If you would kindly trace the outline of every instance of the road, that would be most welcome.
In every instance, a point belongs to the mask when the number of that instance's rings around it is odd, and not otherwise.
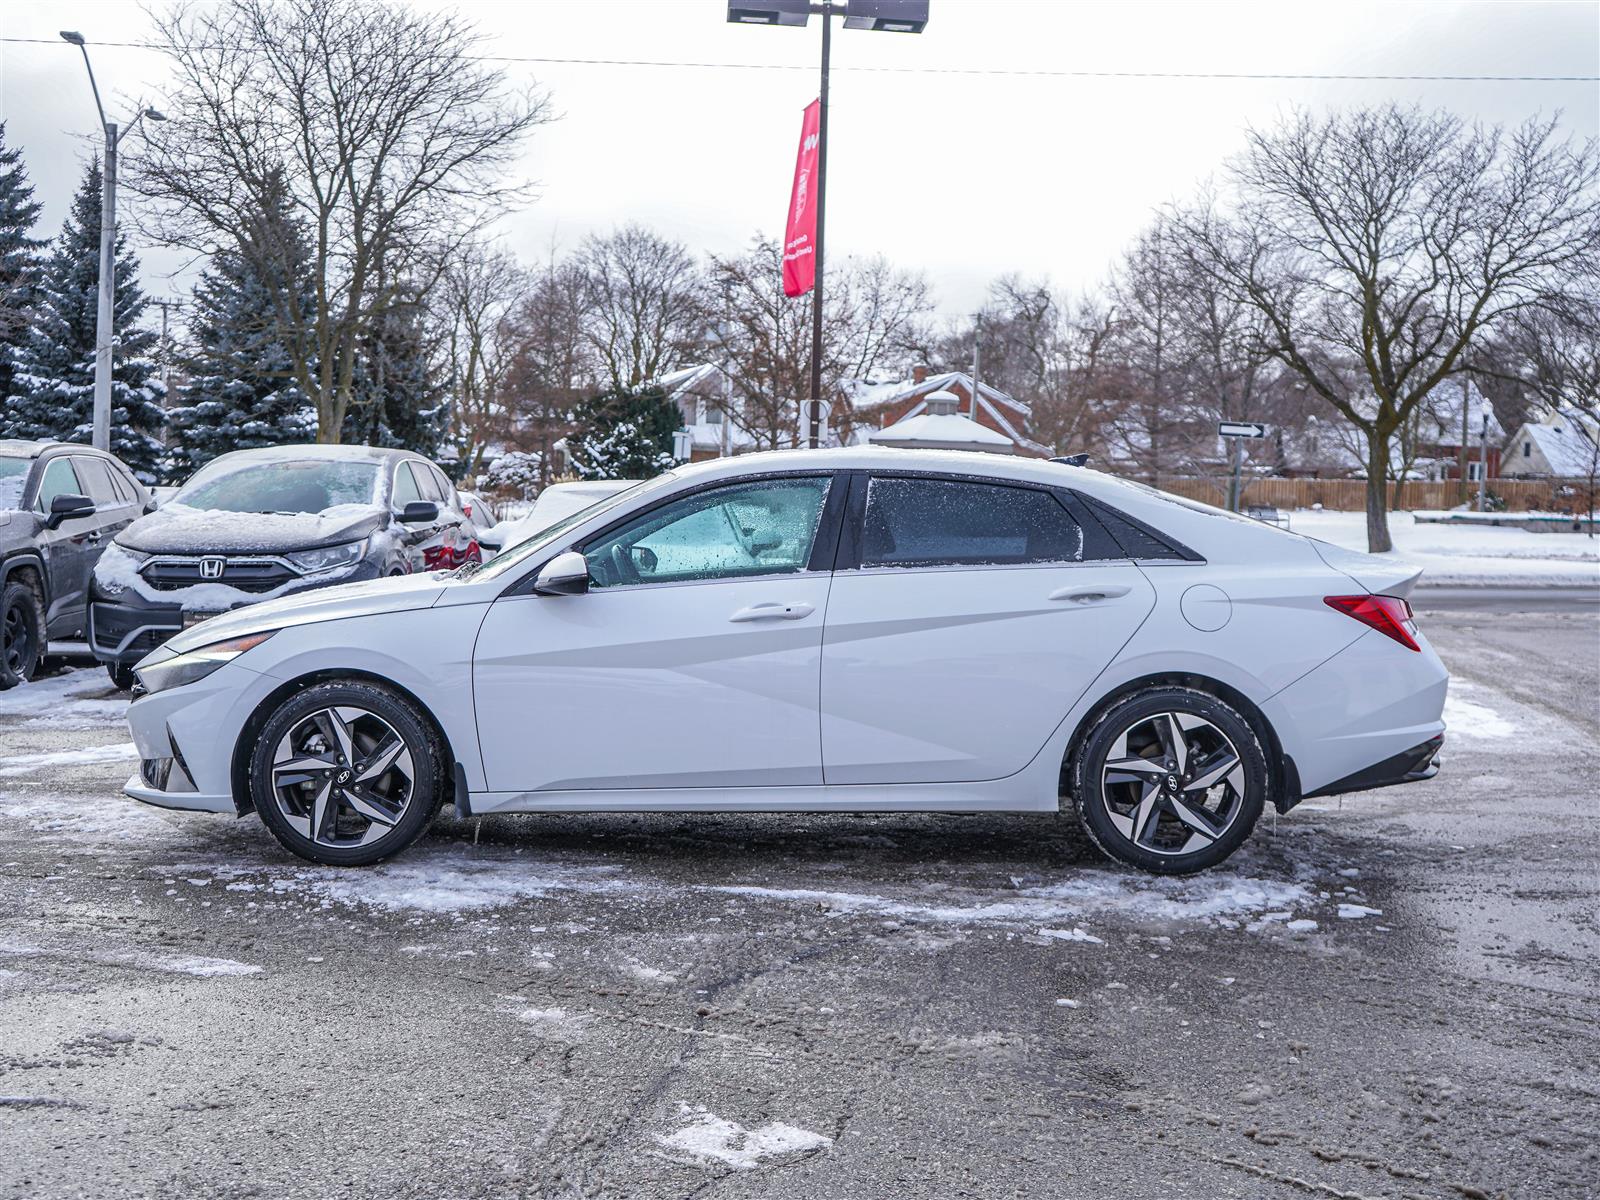
[[[283,855],[257,822],[159,813],[118,798],[129,764],[115,698],[84,672],[0,696],[0,1197],[925,1197],[1559,1199],[1600,1196],[1600,623],[1591,612],[1534,612],[1510,621],[1485,610],[1423,607],[1422,624],[1455,672],[1445,770],[1426,784],[1310,803],[1263,827],[1228,868],[1176,884],[1108,869],[1069,821],[1040,817],[551,816],[444,822],[403,860],[371,871],[316,870]]]
[[[1489,613],[1554,612],[1578,614],[1600,617],[1600,587],[1568,586],[1472,585],[1424,585],[1417,587],[1412,597],[1414,607],[1420,611],[1467,611]]]

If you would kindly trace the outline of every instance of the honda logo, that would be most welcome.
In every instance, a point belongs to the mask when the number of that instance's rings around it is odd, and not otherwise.
[[[225,558],[217,556],[207,556],[199,559],[199,575],[202,580],[213,580],[220,579],[224,574],[226,563]]]

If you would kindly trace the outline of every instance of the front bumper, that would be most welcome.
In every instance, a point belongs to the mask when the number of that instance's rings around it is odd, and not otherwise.
[[[173,792],[150,786],[144,775],[144,765],[128,779],[123,789],[123,793],[136,800],[153,806],[176,810],[222,813],[240,815],[232,795],[211,795],[194,792]]]
[[[378,579],[382,571],[379,562],[365,559],[347,571],[309,576],[267,593],[253,594],[231,589],[235,597],[224,603],[196,603],[193,597],[184,595],[199,589],[179,589],[153,596],[130,587],[112,595],[97,583],[92,586],[88,613],[88,639],[92,652],[100,662],[130,667],[185,628],[186,613],[211,615],[286,596],[347,583]],[[219,592],[210,590],[204,594],[208,601]]]

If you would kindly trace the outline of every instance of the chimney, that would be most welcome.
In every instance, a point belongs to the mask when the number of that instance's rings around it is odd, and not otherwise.
[[[923,384],[926,380],[928,376],[928,369],[926,365],[920,364],[913,367],[913,383],[917,385]]]

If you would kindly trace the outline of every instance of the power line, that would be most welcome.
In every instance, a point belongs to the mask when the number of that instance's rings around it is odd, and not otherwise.
[[[885,74],[1082,79],[1252,80],[1281,81],[1600,83],[1600,75],[1537,75],[1271,72],[1132,71],[945,67],[834,66],[832,70],[861,74]],[[465,60],[487,62],[682,69],[816,71],[813,64],[783,64],[672,60],[654,60],[501,55],[462,55]],[[167,48],[153,42],[88,42],[90,46],[163,50]],[[47,38],[0,37],[0,43],[48,45],[66,45]],[[217,49],[221,47],[193,46],[189,50]]]

